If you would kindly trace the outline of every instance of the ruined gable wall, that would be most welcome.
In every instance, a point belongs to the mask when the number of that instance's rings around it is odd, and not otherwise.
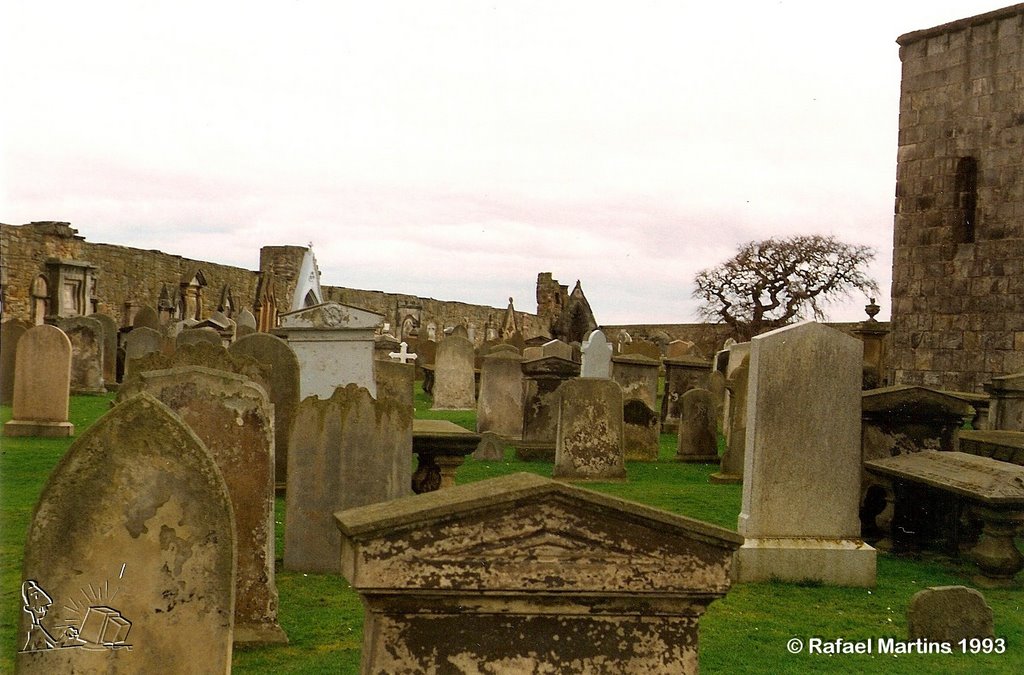
[[[953,390],[978,391],[992,376],[1024,371],[1024,3],[899,38],[902,73],[893,259],[891,364],[895,383],[929,385]],[[975,164],[974,185],[966,177],[970,162]]]

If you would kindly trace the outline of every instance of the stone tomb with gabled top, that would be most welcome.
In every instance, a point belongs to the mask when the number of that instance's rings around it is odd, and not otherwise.
[[[363,673],[431,672],[550,672],[697,673],[699,619],[710,602],[725,595],[730,587],[731,556],[743,540],[736,534],[705,523],[528,474],[521,473],[334,514],[342,534],[342,573],[360,594],[366,613],[361,669]]]
[[[382,315],[360,308],[335,302],[327,302],[280,315],[280,327],[271,332],[286,340],[298,358],[300,369],[300,401],[314,395],[326,400],[332,396],[336,388],[351,384],[366,388],[372,396],[376,396],[376,382],[373,368],[374,330],[384,320]]]

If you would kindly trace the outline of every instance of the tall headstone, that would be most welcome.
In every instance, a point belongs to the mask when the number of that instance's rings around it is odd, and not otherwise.
[[[624,439],[626,460],[654,461],[659,458],[661,425],[657,407],[660,362],[638,354],[629,354],[612,357],[612,379],[622,386],[624,405]]]
[[[226,483],[233,507],[236,526],[236,581],[234,643],[249,645],[288,642],[278,622],[278,594],[275,580],[274,497],[274,436],[273,407],[265,391],[247,378],[236,374],[199,366],[187,366],[168,370],[142,372],[127,395],[145,391],[175,412],[195,433],[212,455]]]
[[[148,328],[157,331],[162,331],[162,327],[157,310],[152,307],[147,305],[142,307],[135,313],[132,325],[133,329],[140,328]]]
[[[70,340],[60,329],[49,325],[39,325],[28,330],[20,338],[16,352],[12,417],[4,426],[4,436],[68,437],[74,433],[74,426],[69,421],[69,403],[71,360],[72,352]]]
[[[474,351],[472,343],[466,338],[454,333],[442,340],[437,349],[434,372],[433,401],[432,410],[461,410],[474,409],[476,405],[474,363]]]
[[[698,666],[698,622],[708,603],[728,592],[732,553],[742,540],[734,532],[534,475],[520,473],[336,514],[343,541],[343,574],[360,594],[366,614],[362,673],[696,673]]]
[[[154,329],[146,327],[137,327],[130,331],[125,337],[124,343],[125,353],[124,379],[133,373],[133,362],[149,354],[162,352],[164,339],[160,332]]]
[[[554,461],[558,412],[558,388],[565,382],[579,375],[579,364],[567,359],[552,355],[545,355],[542,348],[529,348],[524,349],[524,359],[521,365],[525,383],[522,441],[515,443],[516,457],[522,461]],[[539,354],[531,359],[528,355],[531,349],[539,349]]]
[[[226,484],[208,450],[180,418],[147,394],[117,406],[74,442],[48,480],[35,509],[24,548],[22,591],[26,609],[21,613],[17,670],[21,673],[115,672],[124,673],[230,673],[234,607],[235,525]]]
[[[378,399],[389,398],[393,399],[412,413],[414,409],[414,384],[415,366],[411,363],[403,363],[396,361],[375,361],[375,368]]]
[[[695,356],[684,356],[675,358],[667,358],[663,360],[665,371],[665,391],[662,401],[660,413],[663,432],[676,433],[681,415],[682,396],[692,388],[707,388],[707,379],[711,370],[710,362]]]
[[[106,394],[104,379],[104,325],[90,316],[77,316],[58,319],[58,326],[67,335],[72,345],[71,381],[70,382],[71,392],[75,394]]]
[[[236,336],[239,338],[258,332],[258,325],[255,315],[247,308],[241,310],[235,318],[236,324]]]
[[[582,345],[581,377],[609,378],[611,374],[612,346],[608,341],[603,332],[599,330],[594,330],[587,336]]]
[[[374,331],[383,319],[382,315],[355,307],[334,302],[327,302],[280,315],[280,327],[272,332],[286,340],[297,356],[300,366],[300,400],[314,395],[325,399],[332,396],[336,388],[352,383],[367,389],[371,395],[376,396],[376,383],[373,369]]]
[[[100,322],[103,327],[103,376],[106,385],[111,385],[117,382],[117,355],[119,328],[115,319],[107,314],[95,313],[89,317]]]
[[[305,398],[297,408],[290,449],[286,498],[285,567],[291,570],[310,572],[336,573],[340,570],[341,540],[333,519],[334,512],[348,508],[386,501],[411,494],[412,412],[392,398],[373,399],[366,389],[351,384],[337,389],[331,399]]]
[[[11,405],[13,401],[16,350],[19,340],[30,327],[18,320],[13,319],[4,321],[0,326],[0,405]]]
[[[752,339],[747,414],[748,428],[742,506],[737,529],[747,540],[736,555],[736,579],[742,582],[776,579],[795,581],[814,580],[837,585],[875,586],[876,551],[861,540],[858,508],[860,493],[860,415],[862,348],[860,341],[822,324],[808,322],[771,331]]]
[[[560,479],[575,480],[626,480],[623,443],[623,408],[621,387],[615,382],[605,378],[578,378],[564,383],[559,389],[559,397],[555,459],[552,477]]]
[[[727,391],[725,375],[722,372],[715,370],[709,374],[707,389],[711,392],[713,404],[714,405],[716,429],[724,429],[724,409]]]
[[[745,416],[746,407],[745,398],[742,405],[737,406],[732,404],[733,388],[729,385],[733,380],[733,373],[743,365],[747,365],[749,374],[749,361],[751,342],[738,343],[730,339],[726,341],[728,356],[726,360],[724,374],[726,378],[727,388],[726,400],[723,409],[723,432],[726,438],[727,445],[730,444],[730,435],[735,425],[731,422],[730,417],[734,411],[738,411]]]
[[[749,357],[745,353],[725,384],[728,391],[727,404],[730,413],[724,416],[729,427],[725,432],[726,447],[720,462],[720,470],[709,477],[712,483],[739,483],[743,481],[746,449],[747,421],[747,392],[749,377]]]
[[[678,429],[676,460],[683,462],[718,462],[717,441],[717,424],[715,420],[714,403],[710,390],[697,388],[686,392],[683,396],[682,414]]]
[[[300,369],[297,357],[285,341],[275,336],[265,333],[256,333],[241,337],[232,344],[228,351],[231,355],[249,357],[271,368],[268,377],[268,393],[274,408],[275,448],[275,482],[279,485],[286,484],[287,465],[290,437],[295,411],[299,401],[300,377]]]
[[[491,432],[507,439],[517,439],[521,437],[523,425],[523,387],[522,358],[516,349],[509,345],[498,345],[485,357],[481,368],[480,391],[477,412],[477,433]]]

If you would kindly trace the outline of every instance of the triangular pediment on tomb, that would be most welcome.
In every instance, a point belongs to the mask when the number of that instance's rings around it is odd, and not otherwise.
[[[442,579],[456,579],[467,587],[492,591],[556,592],[570,589],[600,592],[626,592],[639,586],[653,592],[729,586],[728,558],[743,541],[737,534],[711,525],[529,474],[517,474],[335,514],[343,535],[343,570],[356,587],[428,587]]]
[[[901,418],[920,419],[932,417],[972,417],[975,413],[974,408],[961,398],[933,389],[912,385],[896,385],[887,387],[872,389],[862,392],[862,414],[883,414],[890,418]]]
[[[335,302],[328,302],[285,313],[279,315],[281,328],[337,329],[373,329],[383,321],[383,315],[353,306]]]

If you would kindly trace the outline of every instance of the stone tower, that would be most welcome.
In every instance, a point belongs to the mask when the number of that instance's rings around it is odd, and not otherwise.
[[[899,37],[902,72],[893,255],[891,381],[976,392],[992,377],[1024,370],[1024,3]]]

